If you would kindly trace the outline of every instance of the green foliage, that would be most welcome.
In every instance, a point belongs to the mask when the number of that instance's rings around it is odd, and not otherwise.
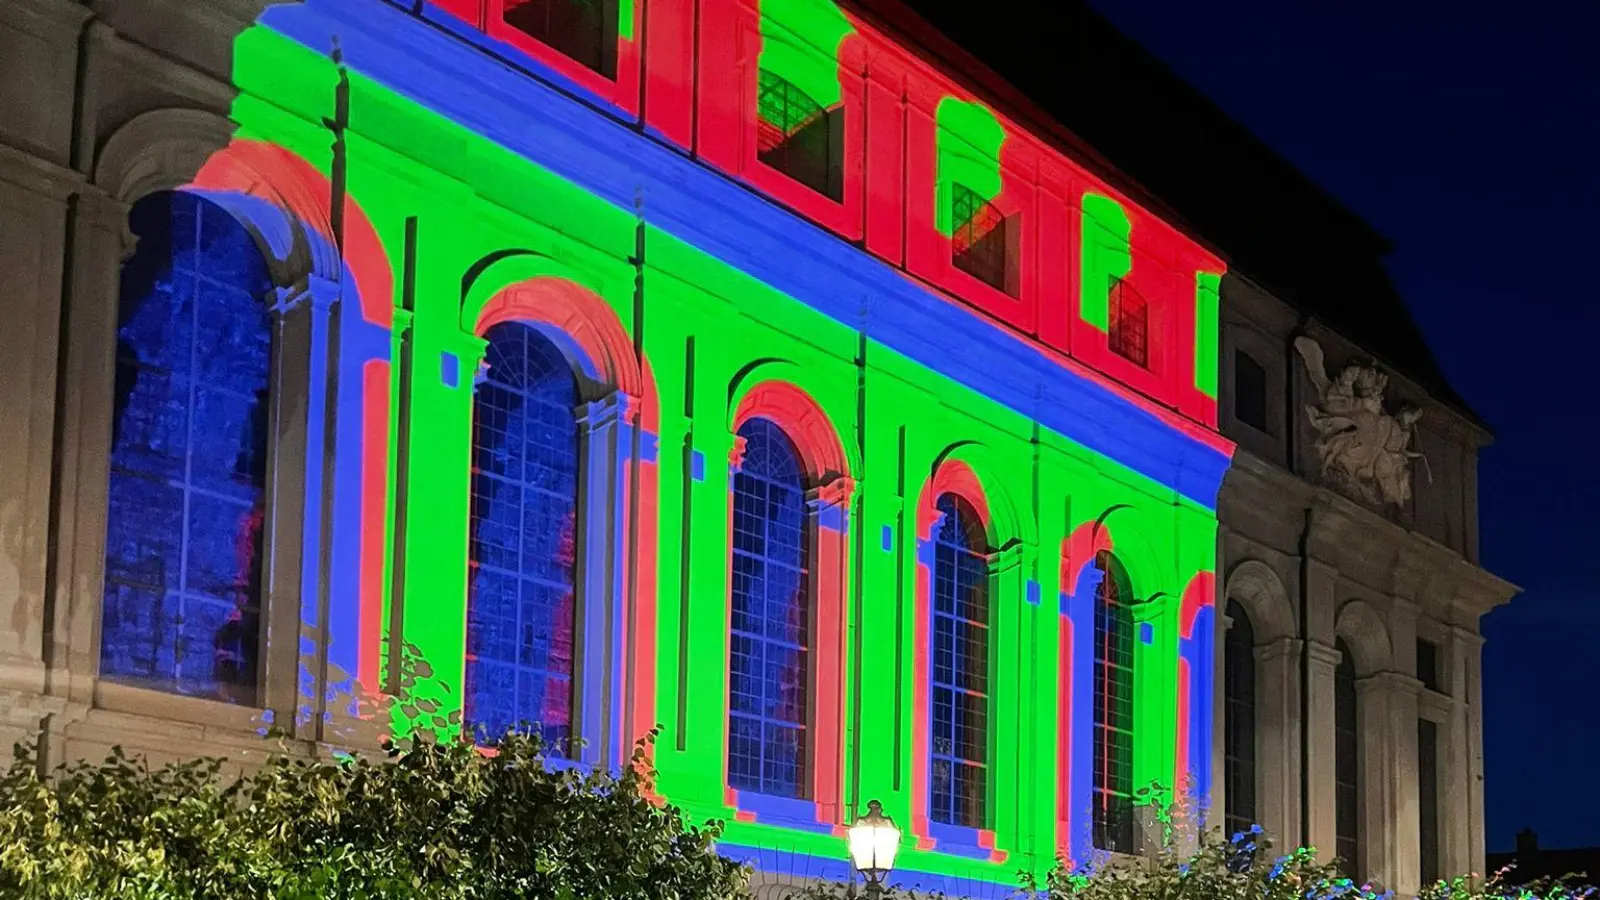
[[[745,896],[746,871],[714,853],[717,826],[690,827],[676,808],[656,806],[648,797],[647,739],[638,744],[632,765],[619,776],[549,768],[537,738],[512,734],[486,754],[468,743],[415,743],[406,748],[390,747],[386,759],[305,760],[276,755],[254,774],[225,780],[221,760],[203,760],[152,768],[117,751],[101,765],[69,765],[44,778],[29,750],[19,747],[16,761],[0,781],[0,896],[22,900],[389,900],[589,900],[731,900]]]

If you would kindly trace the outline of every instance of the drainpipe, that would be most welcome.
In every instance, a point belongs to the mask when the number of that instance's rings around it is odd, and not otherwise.
[[[1310,805],[1309,762],[1311,738],[1309,716],[1311,701],[1310,677],[1311,673],[1309,623],[1310,542],[1313,517],[1311,505],[1307,504],[1304,511],[1297,549],[1300,558],[1299,573],[1297,636],[1301,642],[1300,661],[1300,810],[1301,846],[1308,845],[1310,837]],[[1287,341],[1285,350],[1289,376],[1285,398],[1285,443],[1290,471],[1295,472],[1300,451],[1294,368],[1301,363],[1294,345],[1298,337],[1304,335],[1310,320],[1309,315],[1303,315]]]

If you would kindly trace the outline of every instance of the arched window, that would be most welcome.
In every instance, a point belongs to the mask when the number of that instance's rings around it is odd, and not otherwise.
[[[1253,628],[1244,607],[1230,599],[1225,612],[1230,622],[1225,636],[1224,657],[1224,739],[1225,826],[1228,835],[1248,830],[1257,821],[1256,796],[1256,688]]]
[[[733,480],[733,507],[728,784],[738,789],[792,798],[802,798],[808,794],[808,700],[811,609],[808,558],[810,541],[803,470],[795,446],[778,426],[766,419],[752,418],[738,430],[745,443],[744,460]]]
[[[511,728],[535,725],[552,753],[569,754],[574,722],[575,559],[577,553],[579,452],[576,379],[568,362],[550,340],[528,324],[506,321],[487,330],[486,377],[474,396],[465,707],[466,725],[495,739]]]
[[[271,286],[265,261],[249,232],[223,208],[187,192],[148,196],[133,207],[129,224],[139,239],[136,255],[123,268],[119,303],[101,647],[101,677],[147,687],[253,705],[258,694],[273,328],[265,297]]]
[[[1344,871],[1349,876],[1360,881],[1364,865],[1360,848],[1359,827],[1360,793],[1359,762],[1360,742],[1356,675],[1353,657],[1347,644],[1341,638],[1336,646],[1341,658],[1335,670],[1334,690],[1336,794],[1335,798],[1336,854],[1343,862]]]
[[[759,72],[758,112],[758,160],[836,202],[843,198],[843,107],[826,110],[796,85],[766,70]]]
[[[1136,624],[1133,617],[1131,589],[1121,563],[1109,552],[1099,551],[1094,564],[1101,574],[1095,600],[1093,791],[1093,842],[1096,849],[1125,853],[1137,853],[1133,797],[1134,653]]]
[[[988,544],[984,523],[973,508],[953,493],[939,496],[936,506],[941,516],[935,540],[932,594],[932,665],[931,818],[937,822],[973,828],[987,828],[988,811],[990,619],[988,574]]]

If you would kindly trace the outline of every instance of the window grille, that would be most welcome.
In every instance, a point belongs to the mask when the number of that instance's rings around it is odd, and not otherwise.
[[[998,290],[1011,292],[1011,262],[1008,240],[1009,222],[993,204],[985,201],[975,192],[959,184],[953,184],[951,197],[952,209],[952,263],[959,269]]]
[[[1230,622],[1224,641],[1225,826],[1228,836],[1248,829],[1257,822],[1256,795],[1256,671],[1253,628],[1246,612],[1237,602],[1230,600],[1225,612]]]
[[[843,196],[842,109],[826,110],[792,83],[763,69],[759,74],[758,115],[758,160],[837,203]]]
[[[1336,842],[1335,851],[1347,876],[1360,881],[1364,867],[1360,846],[1359,810],[1361,805],[1359,771],[1360,735],[1355,667],[1350,649],[1341,639],[1337,644],[1340,660],[1335,671],[1335,694]]]
[[[808,692],[810,624],[809,527],[802,465],[794,446],[779,427],[766,419],[751,419],[738,432],[746,440],[743,462],[733,480],[732,604],[730,626],[730,684],[728,780],[733,788],[798,799],[808,794]]]
[[[943,515],[935,539],[931,624],[932,660],[931,818],[937,822],[973,828],[986,828],[988,808],[990,617],[988,590],[987,539],[982,521],[967,503],[948,493],[937,499],[937,510]]]
[[[1094,662],[1093,843],[1097,849],[1123,853],[1138,853],[1137,832],[1133,800],[1134,650],[1136,625],[1133,618],[1130,592],[1122,566],[1109,552],[1099,551],[1094,565],[1103,574],[1096,593]]]
[[[618,0],[504,0],[503,20],[509,26],[533,38],[606,78],[616,78],[616,58],[618,35]]]
[[[577,552],[579,454],[576,381],[568,362],[550,340],[527,324],[510,322],[493,326],[487,333],[487,373],[474,398],[465,704],[467,726],[494,740],[510,729],[534,726],[553,754],[568,754],[574,721],[575,563]]]
[[[1110,286],[1108,341],[1111,351],[1142,368],[1148,368],[1149,308],[1147,301],[1137,290],[1120,278],[1113,278]]]
[[[119,301],[100,670],[106,678],[174,692],[245,704],[256,703],[259,657],[273,326],[263,298],[271,286],[266,264],[249,232],[225,210],[189,193],[154,194],[135,205],[129,223],[140,239],[137,252],[123,269]]]

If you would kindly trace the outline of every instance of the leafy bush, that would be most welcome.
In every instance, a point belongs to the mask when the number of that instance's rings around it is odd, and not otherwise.
[[[256,773],[228,780],[220,760],[200,760],[153,769],[116,751],[102,765],[74,764],[43,778],[31,752],[19,746],[16,760],[0,781],[0,897],[22,900],[275,900],[589,900],[731,900],[745,896],[745,870],[715,854],[716,827],[689,827],[675,808],[656,806],[648,798],[647,738],[637,746],[633,764],[619,776],[551,768],[534,736],[507,735],[486,755],[468,743],[416,743],[376,761],[360,757],[315,761],[274,756]]]

